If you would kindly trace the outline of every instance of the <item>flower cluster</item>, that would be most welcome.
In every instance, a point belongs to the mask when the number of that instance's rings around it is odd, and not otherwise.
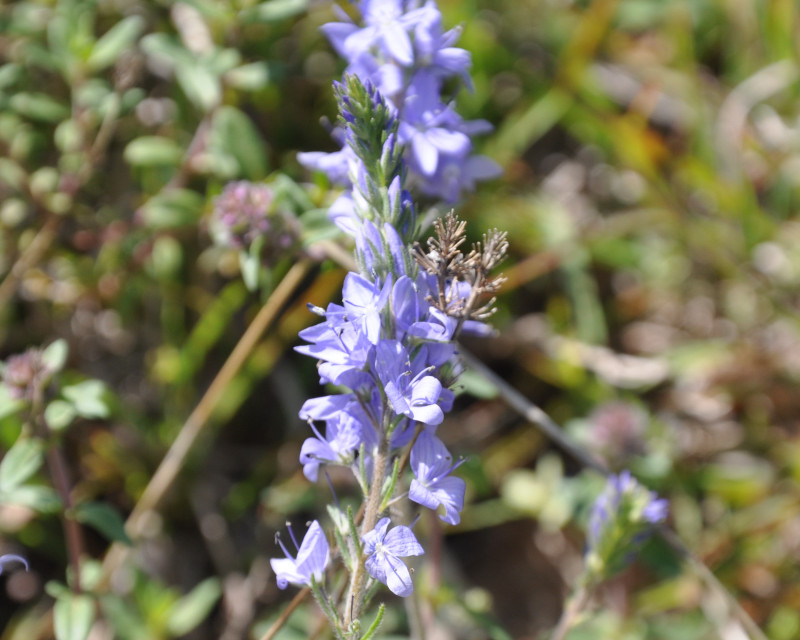
[[[491,313],[481,298],[495,291],[500,281],[487,274],[502,258],[507,246],[504,234],[492,232],[466,256],[459,248],[464,241],[465,225],[452,215],[434,225],[436,237],[428,242],[427,253],[414,244],[418,233],[413,202],[404,187],[407,174],[401,146],[396,143],[399,121],[377,88],[352,76],[336,86],[344,135],[351,153],[360,161],[355,187],[346,207],[333,208],[334,221],[354,236],[360,271],[345,276],[341,304],[331,303],[325,309],[308,305],[323,321],[300,332],[306,343],[295,350],[317,360],[320,383],[337,387],[338,393],[308,399],[299,412],[314,432],[301,446],[300,461],[307,479],[317,481],[323,465],[349,466],[362,492],[364,505],[358,517],[336,506],[329,507],[338,553],[351,577],[341,617],[319,582],[329,559],[328,544],[315,521],[293,558],[284,547],[286,558],[272,561],[281,587],[288,583],[310,586],[335,628],[345,636],[356,634],[359,614],[377,580],[399,596],[408,596],[413,590],[411,572],[402,558],[424,554],[411,528],[402,524],[391,525],[392,506],[404,499],[434,511],[448,524],[459,524],[465,496],[466,481],[452,474],[459,466],[435,432],[454,402],[453,385],[461,369],[455,341],[460,331],[487,332],[484,320]]]
[[[331,303],[326,310],[315,309],[326,320],[301,332],[299,336],[311,344],[297,347],[298,352],[317,358],[321,382],[348,387],[350,392],[309,399],[299,413],[303,419],[325,422],[324,435],[318,431],[303,444],[300,461],[309,480],[316,480],[319,464],[342,464],[351,466],[364,490],[371,484],[371,472],[382,439],[386,439],[384,455],[393,457],[414,439],[410,461],[415,478],[408,496],[411,500],[434,509],[443,506],[442,519],[452,524],[458,523],[464,495],[464,481],[450,476],[456,465],[434,431],[452,405],[453,393],[444,383],[458,371],[453,340],[457,321],[432,306],[427,300],[430,295],[428,281],[423,274],[414,279],[404,274],[394,280],[372,281],[359,274],[351,273],[346,276],[343,291],[343,305]]]
[[[586,581],[596,582],[609,577],[623,568],[628,564],[638,548],[652,532],[654,527],[666,519],[668,511],[668,502],[640,485],[627,470],[620,474],[610,476],[604,490],[596,500],[590,515],[586,557]]]
[[[362,18],[360,26],[341,10],[341,20],[321,27],[334,48],[349,63],[346,72],[372,84],[384,96],[398,120],[396,143],[407,147],[405,156],[409,170],[408,187],[450,203],[458,201],[463,192],[473,190],[477,181],[497,177],[500,173],[500,166],[484,156],[474,155],[471,137],[492,130],[486,121],[465,121],[442,95],[445,84],[455,78],[470,86],[471,56],[466,50],[453,46],[460,36],[460,29],[443,30],[441,12],[433,0],[361,0],[357,4]],[[341,151],[330,154],[316,152],[301,154],[300,161],[307,166],[324,172],[335,182],[347,185],[357,183],[358,159],[347,142],[345,132],[339,129],[333,135],[343,146]]]
[[[264,244],[258,248],[267,263],[273,262],[275,257],[285,255],[287,251],[296,244],[299,233],[298,223],[293,215],[276,207],[275,193],[268,185],[236,180],[226,185],[223,191],[215,200],[211,223],[211,231],[217,243],[234,249],[247,251],[256,242]]]
[[[12,398],[19,400],[31,400],[47,381],[52,372],[42,357],[42,351],[32,347],[23,353],[9,357],[2,367],[2,380]]]
[[[319,580],[328,562],[328,547],[318,523],[313,523],[296,556],[272,561],[281,586],[290,583],[309,586],[340,637],[359,637],[359,615],[379,582],[398,596],[408,596],[413,590],[411,571],[403,559],[425,553],[409,526],[391,521],[409,510],[392,510],[402,499],[434,511],[445,523],[459,524],[467,483],[452,473],[459,467],[436,432],[454,401],[453,385],[461,370],[455,340],[461,331],[487,333],[484,321],[492,312],[483,299],[495,291],[502,280],[488,276],[507,250],[505,235],[492,231],[465,256],[459,247],[465,241],[465,225],[452,215],[434,225],[435,236],[425,252],[416,243],[420,229],[408,185],[453,200],[476,175],[469,170],[471,146],[468,134],[476,129],[438,101],[443,81],[453,75],[466,76],[470,58],[464,51],[450,47],[457,33],[443,33],[435,2],[413,7],[411,3],[365,0],[359,4],[367,26],[360,29],[350,21],[328,25],[325,32],[350,62],[349,75],[334,85],[340,112],[338,134],[346,148],[336,154],[305,154],[304,161],[347,181],[351,187],[328,211],[334,223],[354,238],[358,270],[345,276],[341,304],[333,303],[324,308],[308,305],[323,321],[299,333],[306,343],[295,350],[317,360],[320,383],[338,388],[336,393],[306,400],[299,413],[314,432],[301,447],[300,460],[307,479],[317,481],[322,466],[341,465],[350,468],[364,496],[359,514],[330,505],[337,555],[350,576],[348,591],[337,604],[326,593]],[[450,169],[458,185],[444,187]]]

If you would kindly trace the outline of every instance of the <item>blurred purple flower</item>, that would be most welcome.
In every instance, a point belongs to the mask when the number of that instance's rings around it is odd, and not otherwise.
[[[28,571],[29,567],[27,560],[23,557],[15,554],[5,554],[0,557],[0,574],[2,574],[8,565],[17,563],[22,564],[25,570]]]
[[[586,556],[589,574],[595,579],[605,578],[620,570],[630,562],[636,550],[651,534],[654,527],[666,519],[668,512],[668,502],[642,486],[626,470],[618,475],[609,476],[604,490],[594,502],[589,519]]]
[[[31,348],[22,353],[10,356],[3,365],[2,372],[2,380],[12,398],[19,400],[31,400],[35,395],[37,391],[52,373],[43,360],[41,350],[37,348]]]
[[[240,250],[246,250],[258,238],[262,239],[264,246],[263,256],[268,263],[280,257],[296,244],[299,233],[299,225],[294,215],[287,211],[274,209],[274,192],[269,186],[245,181],[235,181],[227,184],[220,195],[215,200],[212,215],[211,230],[215,240],[219,244]]]

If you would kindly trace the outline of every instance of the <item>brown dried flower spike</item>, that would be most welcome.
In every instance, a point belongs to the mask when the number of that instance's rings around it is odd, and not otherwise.
[[[478,307],[479,300],[497,292],[506,278],[501,275],[490,277],[490,271],[504,259],[508,248],[507,233],[493,229],[484,234],[482,243],[476,243],[466,257],[459,248],[465,240],[466,221],[460,220],[451,210],[442,221],[441,217],[433,223],[435,236],[427,240],[428,253],[416,242],[412,253],[420,267],[437,278],[437,297],[429,296],[429,302],[449,316],[457,318],[462,322],[469,319],[483,321],[494,313],[494,297]],[[458,283],[466,283],[470,285],[468,294]]]

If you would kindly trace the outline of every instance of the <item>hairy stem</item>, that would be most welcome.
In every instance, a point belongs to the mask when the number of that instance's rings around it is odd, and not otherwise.
[[[380,505],[382,501],[382,490],[388,464],[388,456],[389,442],[384,430],[374,461],[372,482],[366,503],[361,531],[366,532],[373,530],[378,518]],[[364,597],[364,588],[366,581],[365,559],[363,554],[357,560],[355,569],[353,572],[347,598],[344,604],[345,610],[345,627],[348,628],[352,621],[358,619]]]

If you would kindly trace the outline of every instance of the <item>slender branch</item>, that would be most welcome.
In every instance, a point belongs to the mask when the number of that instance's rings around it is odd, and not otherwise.
[[[241,369],[266,330],[276,318],[278,313],[309,271],[312,262],[304,260],[293,265],[251,323],[187,420],[151,479],[126,522],[126,529],[132,538],[140,535],[143,522],[148,514],[160,506],[165,496],[185,464],[189,454],[203,430],[226,389]],[[109,552],[104,563],[104,578],[108,577],[127,555],[127,548],[117,544]]]
[[[72,586],[75,593],[81,593],[81,558],[84,552],[83,532],[79,523],[75,520],[73,511],[74,505],[71,496],[69,479],[65,460],[62,452],[57,445],[51,445],[48,450],[46,457],[53,483],[61,499],[63,507],[62,512],[62,519],[69,563],[73,573]]]
[[[61,218],[52,212],[48,212],[48,216],[44,224],[10,269],[0,285],[0,306],[5,305],[14,293],[17,284],[24,274],[41,260],[55,237]]]
[[[569,454],[582,464],[604,475],[610,475],[607,467],[571,440],[545,412],[504,381],[460,344],[460,355],[465,364],[491,382],[508,405],[539,428]],[[767,640],[765,635],[747,612],[704,563],[692,553],[674,532],[665,526],[659,526],[655,530],[665,542],[696,571],[710,589],[721,594],[728,604],[730,610],[752,639],[759,640]]]
[[[549,640],[564,640],[568,632],[572,627],[577,616],[583,608],[588,600],[589,592],[586,585],[581,585],[568,601],[555,628]]]
[[[71,494],[71,486],[66,462],[58,442],[48,442],[46,457],[48,469],[54,486],[62,502],[62,508],[61,513],[68,559],[73,575],[71,586],[75,593],[81,593],[81,558],[84,554],[85,545],[81,526],[74,518],[74,504]],[[31,418],[41,437],[47,442],[50,438],[52,433],[44,416],[44,394],[45,390],[41,385],[33,383],[34,390],[31,406]]]
[[[261,638],[261,640],[271,640],[275,637],[294,611],[305,599],[311,592],[310,587],[305,587],[297,593],[280,615]]]
[[[507,383],[461,345],[459,345],[459,354],[465,365],[479,374],[493,384],[507,404],[532,423],[537,426],[552,440],[584,466],[592,469],[604,475],[610,474],[608,468],[599,460],[573,442],[563,431],[544,411]]]

